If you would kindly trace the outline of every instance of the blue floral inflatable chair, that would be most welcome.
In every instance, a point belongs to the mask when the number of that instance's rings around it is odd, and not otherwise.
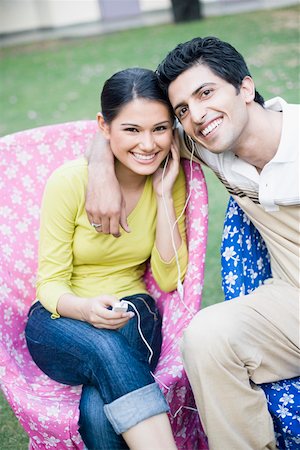
[[[221,248],[222,285],[226,301],[250,292],[263,283],[265,279],[271,277],[270,258],[265,243],[257,230],[240,208],[233,198],[230,198],[226,213]],[[268,383],[259,385],[264,391],[267,399],[269,411],[273,419],[278,449],[283,450],[300,450],[300,377]]]

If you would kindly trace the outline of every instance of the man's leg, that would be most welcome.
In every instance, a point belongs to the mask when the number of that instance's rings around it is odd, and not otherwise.
[[[272,420],[268,412],[266,399],[262,390],[252,383],[270,382],[299,375],[299,290],[279,280],[268,280],[267,284],[258,288],[252,294],[206,308],[198,313],[185,332],[182,344],[182,349],[185,366],[191,383],[202,422],[208,437],[211,450],[258,450],[275,448],[274,434]]]

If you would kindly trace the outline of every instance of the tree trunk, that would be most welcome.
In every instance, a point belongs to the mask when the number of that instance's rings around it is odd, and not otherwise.
[[[201,1],[197,0],[172,0],[172,8],[175,22],[185,22],[194,20],[198,20],[202,18],[201,5]]]

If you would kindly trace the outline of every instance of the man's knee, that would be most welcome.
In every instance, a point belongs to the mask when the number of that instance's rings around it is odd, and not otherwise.
[[[220,331],[222,326],[221,313],[220,308],[215,307],[219,305],[213,305],[202,310],[194,317],[187,328],[184,332],[183,337],[181,344],[181,348],[183,352],[196,350],[200,349],[204,347],[206,342],[210,342],[221,334]]]
[[[238,315],[233,304],[228,304],[227,302],[211,306],[200,311],[193,319],[185,331],[181,343],[181,350],[184,361],[196,358],[205,361],[216,358],[222,360],[225,353],[227,353],[229,348],[235,345],[239,340],[243,331]]]

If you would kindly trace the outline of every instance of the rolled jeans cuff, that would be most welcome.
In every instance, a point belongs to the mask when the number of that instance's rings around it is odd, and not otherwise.
[[[156,383],[153,383],[131,392],[123,396],[104,406],[104,411],[115,432],[119,434],[123,433],[140,422],[158,414],[164,413],[169,411],[169,407],[159,387]]]

